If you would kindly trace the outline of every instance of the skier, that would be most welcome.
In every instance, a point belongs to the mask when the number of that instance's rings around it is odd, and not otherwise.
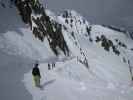
[[[50,64],[48,62],[48,70],[52,69],[50,68]]]
[[[49,64],[48,62],[48,70],[50,70],[52,66],[52,69],[55,67],[55,63]]]
[[[55,67],[55,63],[52,63],[52,69]]]
[[[32,71],[33,79],[36,87],[40,87],[40,77],[41,79],[40,71],[38,67],[39,64],[37,62],[34,66],[33,70]]]

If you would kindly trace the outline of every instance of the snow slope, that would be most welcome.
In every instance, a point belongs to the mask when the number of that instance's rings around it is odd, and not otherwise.
[[[31,94],[27,91],[22,81],[24,73],[25,73],[32,69],[34,60],[39,59],[41,59],[51,57],[55,57],[55,56],[51,50],[49,49],[49,45],[46,44],[46,45],[35,38],[32,34],[30,30],[29,26],[25,25],[22,21],[15,7],[12,4],[12,7],[9,6],[8,0],[0,0],[5,3],[5,8],[2,7],[0,3],[0,14],[1,12],[0,21],[0,79],[1,77],[0,86],[0,100],[31,100],[32,98]],[[46,41],[45,41],[43,42],[48,42]]]
[[[79,48],[83,48],[82,49],[88,60],[89,66],[89,70],[82,64],[78,62],[78,57],[66,62],[57,62],[56,64],[56,68],[52,70],[49,71],[47,68],[47,63],[41,64],[40,63],[39,69],[40,67],[42,77],[41,82],[42,87],[41,89],[34,87],[34,85],[32,81],[31,71],[25,74],[23,82],[24,82],[27,89],[32,95],[33,96],[33,100],[67,100],[132,100],[133,96],[132,97],[133,89],[131,86],[131,78],[129,70],[129,66],[128,63],[123,61],[123,56],[127,60],[132,60],[133,54],[130,48],[133,47],[132,43],[133,41],[123,33],[112,30],[99,25],[90,25],[91,27],[90,36],[86,36],[87,32],[88,31],[81,32],[79,35],[79,33],[75,31],[75,26],[74,29],[68,25],[65,24],[64,20],[65,19],[60,16],[55,17],[58,18],[59,22],[67,27],[67,33],[64,29],[64,36],[71,50],[75,55],[80,56],[80,52]],[[102,35],[106,36],[107,39],[111,40],[120,52],[120,56],[114,53],[112,48],[111,47],[109,52],[104,49],[101,45],[99,41],[99,43],[95,42],[97,36],[101,36]],[[127,45],[127,48],[117,45],[118,44],[115,39],[117,39],[121,41]],[[83,27],[77,26],[78,31],[79,30],[85,30],[85,28]],[[71,31],[74,31],[75,39],[70,35]],[[75,41],[79,44],[77,46],[74,41]],[[93,41],[91,43],[90,38],[91,37]],[[75,12],[71,14],[74,14],[76,18]]]
[[[6,77],[6,80],[3,80],[3,82],[0,82],[0,87],[7,89],[7,88],[13,87],[11,90],[15,87],[14,92],[15,94],[20,89],[22,94],[23,94],[21,98],[28,100],[32,98],[23,95],[30,93],[32,96],[33,100],[132,100],[133,89],[131,86],[131,78],[129,68],[128,59],[132,65],[133,56],[133,52],[131,49],[133,48],[132,39],[121,32],[116,31],[99,25],[92,25],[79,14],[77,12],[69,10],[62,12],[59,16],[50,11],[46,10],[48,16],[53,20],[62,25],[62,30],[64,38],[73,56],[69,58],[61,55],[58,57],[56,57],[50,48],[47,40],[46,39],[42,42],[35,38],[32,34],[28,25],[24,25],[17,13],[16,9],[13,7],[11,8],[7,6],[4,8],[0,5],[0,12],[4,12],[0,18],[0,56],[1,62],[0,67],[1,71],[0,76],[3,76],[3,73],[7,75],[6,71],[9,70],[10,73],[14,73],[14,69],[17,72],[10,78]],[[37,59],[40,63],[40,69],[42,77],[41,82],[42,88],[40,89],[35,87],[33,83],[31,72],[33,63]],[[46,64],[50,62],[56,62],[56,67],[52,70],[48,70]],[[7,100],[8,99],[18,100],[15,95],[9,96],[9,92],[0,95],[6,95],[10,98],[0,97]],[[112,41],[108,52],[102,44],[103,40],[107,45],[109,40]],[[19,80],[19,82],[12,81],[12,84],[21,84],[21,87],[13,85],[9,85],[12,77],[16,78],[13,80]],[[86,58],[90,68],[88,68],[83,64],[79,61],[85,61]],[[23,68],[20,76],[18,71],[20,71],[19,67]],[[118,55],[114,50],[114,48],[121,53]],[[98,40],[96,38],[100,38],[104,36],[106,38]],[[7,58],[8,63],[4,62]],[[127,46],[122,46],[123,43]],[[25,67],[28,68],[25,72]],[[2,84],[7,83],[7,86]],[[27,91],[23,88],[26,87]],[[2,55],[3,52],[6,55]],[[15,77],[18,75],[19,77]],[[19,79],[21,76],[21,80]],[[1,89],[0,93],[2,93]]]
[[[78,63],[76,59],[74,59],[65,63],[57,63],[55,69],[50,71],[48,70],[47,69],[47,64],[42,64],[38,67],[40,67],[42,77],[41,82],[42,87],[41,89],[34,87],[34,85],[32,79],[31,71],[24,75],[24,78],[23,82],[24,82],[27,89],[32,95],[33,96],[33,100],[53,100],[57,99],[62,100],[84,100],[88,99],[93,100],[119,100],[132,100],[132,95],[133,89],[128,85],[130,84],[129,77],[123,72],[116,70],[112,70],[115,68],[107,68],[103,66],[105,64],[102,64],[98,63],[98,61],[90,63],[94,68],[90,69],[90,71],[86,70],[86,69],[82,64]],[[124,74],[126,79],[128,80],[124,80],[123,78]],[[124,68],[120,68],[118,69],[123,69],[124,71]],[[122,76],[118,76],[119,73]]]
[[[0,41],[1,43],[0,48],[2,51],[11,55],[14,55],[27,57],[33,59],[39,59],[43,57],[47,58],[49,56],[54,56],[54,55],[50,49],[48,44],[46,40],[43,42],[40,41],[33,36],[31,31],[28,25],[24,25],[24,24],[21,19],[17,12],[15,7],[12,5],[11,9],[8,5],[8,3],[5,3],[6,4],[7,4],[6,8],[2,8],[4,7],[0,6],[0,12],[6,12],[1,15],[0,20],[1,24],[0,25],[1,29],[0,36]],[[5,0],[5,2],[7,1]],[[46,41],[46,45],[45,43]],[[10,13],[7,13],[8,12]]]

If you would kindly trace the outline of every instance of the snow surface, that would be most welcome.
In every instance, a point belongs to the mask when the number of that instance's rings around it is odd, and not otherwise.
[[[0,73],[1,79],[4,77],[3,81],[0,81],[0,88],[3,90],[0,90],[0,100],[31,100],[29,99],[37,100],[133,100],[133,90],[131,82],[131,78],[128,64],[123,62],[122,58],[124,57],[127,59],[133,60],[133,51],[128,49],[133,48],[132,40],[121,32],[117,32],[99,25],[92,25],[91,36],[94,41],[96,36],[100,36],[104,34],[108,39],[112,40],[114,44],[116,44],[115,39],[118,39],[126,44],[128,48],[124,50],[121,46],[119,48],[121,52],[120,56],[115,55],[113,51],[108,52],[103,49],[99,43],[90,42],[88,37],[85,36],[86,32],[85,27],[90,25],[86,20],[85,24],[79,24],[78,20],[83,20],[83,17],[82,17],[74,11],[71,11],[72,15],[72,19],[74,19],[73,27],[70,27],[70,24],[66,24],[64,19],[61,15],[57,16],[53,13],[47,9],[47,14],[54,20],[63,25],[67,26],[67,31],[63,29],[63,35],[66,42],[70,50],[74,56],[70,57],[59,56],[61,57],[55,57],[49,46],[48,41],[41,42],[33,36],[30,30],[29,26],[25,26],[21,21],[21,20],[16,12],[15,8],[2,8],[0,5],[0,12],[5,12],[5,13],[1,15],[0,20],[0,58],[1,62],[0,67]],[[40,63],[39,67],[41,72],[42,79],[41,77],[41,84],[42,88],[38,88],[34,86],[31,71],[32,71],[33,63],[38,59]],[[77,57],[81,57],[80,51],[80,47],[84,51],[89,63],[89,70],[83,64],[79,63]],[[47,63],[55,61],[56,67],[52,70],[48,70]],[[74,30],[75,39],[69,34]],[[75,46],[75,42],[79,43]],[[6,22],[5,19],[9,19]],[[6,12],[9,12],[8,15]]]
[[[56,64],[56,68],[53,70],[48,71],[47,68],[47,64],[42,64],[39,66],[41,71],[42,78],[41,81],[42,89],[39,89],[33,86],[31,75],[31,71],[25,74],[24,77],[24,82],[27,89],[32,95],[33,96],[33,100],[80,100],[126,100],[132,100],[132,96],[133,90],[130,86],[130,79],[129,70],[126,64],[124,64],[120,61],[116,55],[108,54],[107,56],[103,50],[99,50],[98,48],[94,46],[86,45],[87,41],[83,40],[82,41],[82,47],[89,49],[87,52],[89,60],[90,69],[88,70],[82,65],[78,63],[76,58],[72,59],[71,61],[63,62],[59,62]]]

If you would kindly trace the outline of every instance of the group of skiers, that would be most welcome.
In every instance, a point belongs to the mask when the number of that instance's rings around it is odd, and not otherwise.
[[[35,86],[40,88],[41,87],[40,82],[41,76],[40,71],[38,65],[39,67],[39,63],[37,61],[34,65],[33,70],[32,68],[32,73],[33,79]],[[50,64],[49,62],[48,64],[48,70],[50,70],[54,68],[55,67],[55,63]]]

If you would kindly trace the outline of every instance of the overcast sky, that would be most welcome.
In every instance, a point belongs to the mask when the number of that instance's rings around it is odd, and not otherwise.
[[[81,14],[90,22],[96,24],[101,24],[114,25],[119,26],[126,27],[133,30],[133,0],[45,0],[43,1],[47,3],[48,8],[54,11],[59,12],[57,11],[62,11],[64,9],[73,9],[77,11]]]

